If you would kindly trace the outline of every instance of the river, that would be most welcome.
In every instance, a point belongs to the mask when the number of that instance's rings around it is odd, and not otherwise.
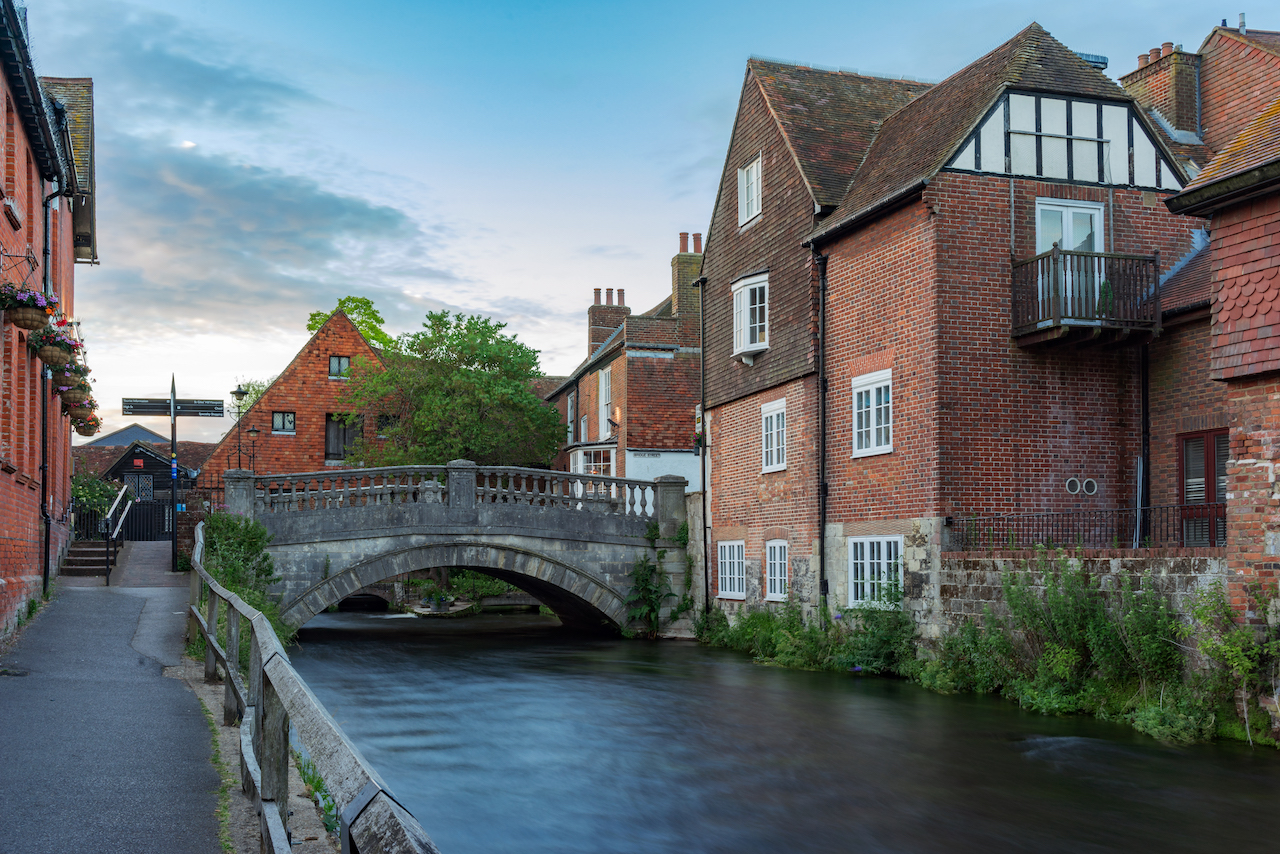
[[[1280,844],[1280,752],[1232,744],[1166,747],[1126,727],[1085,717],[1051,718],[1024,712],[994,697],[937,695],[902,681],[794,671],[754,664],[743,655],[685,642],[652,642],[582,637],[561,631],[552,618],[529,615],[426,620],[395,615],[336,613],[320,615],[303,629],[292,663],[444,854],[654,852],[1271,852]]]

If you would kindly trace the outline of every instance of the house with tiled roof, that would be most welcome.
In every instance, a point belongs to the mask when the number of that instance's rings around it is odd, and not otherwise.
[[[1165,201],[1175,213],[1210,217],[1211,243],[1203,265],[1210,282],[1203,359],[1208,375],[1224,388],[1218,434],[1223,458],[1221,478],[1226,498],[1227,560],[1238,598],[1242,596],[1246,583],[1263,582],[1270,586],[1280,574],[1280,514],[1275,507],[1275,468],[1280,459],[1280,423],[1274,402],[1280,398],[1280,101],[1277,97],[1244,126],[1181,193]],[[1280,33],[1272,42],[1280,50]]]
[[[926,634],[982,605],[953,556],[986,546],[1026,544],[1032,518],[1056,518],[1061,541],[1095,547],[1149,545],[1213,549],[1220,539],[1216,521],[1198,510],[1156,532],[1139,508],[1153,506],[1154,445],[1171,452],[1161,466],[1177,468],[1175,426],[1153,420],[1152,353],[1167,320],[1161,299],[1177,299],[1180,312],[1204,301],[1188,279],[1203,269],[1203,220],[1171,214],[1161,203],[1189,182],[1187,162],[1143,105],[1103,73],[1098,59],[1077,54],[1035,24],[935,86],[881,80],[887,99],[850,100],[847,109],[866,112],[867,139],[850,139],[845,185],[834,208],[805,197],[796,155],[776,97],[764,86],[745,88],[703,260],[708,330],[705,346],[710,486],[708,512],[712,593],[728,611],[781,598],[837,610],[877,605],[889,582],[897,580]],[[1120,521],[1108,528],[1084,522],[1092,513]],[[790,155],[769,159],[772,138]],[[752,255],[742,245],[769,247]]]
[[[678,253],[671,260],[671,293],[650,310],[635,315],[625,303],[625,289],[618,289],[616,304],[612,288],[594,290],[594,302],[587,310],[588,357],[542,396],[558,410],[565,427],[565,441],[552,466],[556,470],[649,480],[665,474],[685,477],[690,491],[699,490],[701,481],[696,432],[696,413],[700,397],[700,305],[695,283],[701,263],[701,234],[694,234],[693,252],[689,251],[689,233],[681,233]]]

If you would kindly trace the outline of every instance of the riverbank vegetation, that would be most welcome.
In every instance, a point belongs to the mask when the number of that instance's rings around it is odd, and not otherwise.
[[[852,671],[905,677],[940,693],[997,693],[1043,714],[1089,713],[1105,719],[1126,721],[1137,729],[1165,741],[1186,743],[1224,737],[1273,746],[1271,717],[1257,699],[1274,696],[1280,671],[1280,637],[1274,629],[1240,624],[1221,586],[1199,588],[1187,596],[1180,614],[1159,578],[1122,578],[1115,589],[1105,589],[1099,578],[1070,565],[1065,555],[1056,560],[1042,559],[1002,579],[1006,612],[967,619],[938,641],[916,639],[912,617],[901,608],[901,591],[891,590],[880,607],[838,613],[824,625],[803,619],[798,606],[746,612],[731,623],[719,608],[702,615],[695,629],[703,642],[749,653],[762,662],[807,669]],[[1275,594],[1256,587],[1248,591],[1254,612],[1265,613]]]

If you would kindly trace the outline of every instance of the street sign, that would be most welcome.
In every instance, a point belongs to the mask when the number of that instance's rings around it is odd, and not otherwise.
[[[175,402],[176,416],[219,417],[224,417],[224,404],[222,400],[178,399]],[[122,414],[137,416],[170,416],[170,399],[144,399],[122,398]]]

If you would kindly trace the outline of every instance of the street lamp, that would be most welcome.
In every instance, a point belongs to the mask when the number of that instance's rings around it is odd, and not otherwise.
[[[240,421],[243,409],[242,405],[243,399],[247,396],[248,391],[244,389],[242,385],[238,384],[235,390],[230,392],[231,396],[235,399],[236,403],[237,433],[237,469],[242,469],[241,450],[241,438]]]
[[[256,472],[255,464],[256,458],[256,441],[261,431],[254,425],[246,431],[250,437],[251,442],[250,461],[250,470]]]

